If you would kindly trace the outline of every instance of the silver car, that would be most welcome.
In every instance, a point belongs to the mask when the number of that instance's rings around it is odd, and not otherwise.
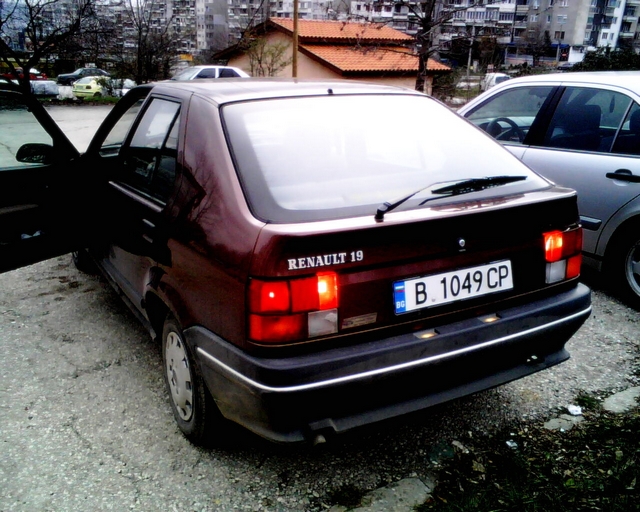
[[[518,78],[503,83],[482,94],[459,110],[460,114],[498,140],[528,166],[556,183],[577,190],[580,215],[584,232],[583,255],[585,264],[605,273],[612,289],[624,295],[633,306],[640,307],[640,71],[549,74]]]

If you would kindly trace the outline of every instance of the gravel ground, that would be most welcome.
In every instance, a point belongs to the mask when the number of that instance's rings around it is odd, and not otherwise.
[[[159,351],[104,279],[78,273],[67,256],[0,275],[0,345],[2,370],[0,374],[0,512],[17,511],[137,510],[196,511],[320,511],[344,499],[413,476],[429,482],[433,462],[456,438],[510,428],[523,419],[542,422],[570,403],[581,390],[604,395],[637,384],[638,314],[599,290],[593,293],[594,310],[590,319],[568,344],[573,359],[556,367],[502,387],[400,419],[357,430],[318,447],[273,445],[236,427],[227,434],[227,448],[204,450],[190,445],[177,430],[165,395]],[[80,150],[85,148],[93,132],[110,107],[54,107],[49,110]]]
[[[175,427],[163,386],[159,351],[103,278],[78,273],[67,256],[0,275],[0,347],[4,369],[0,374],[0,511],[145,510],[208,511],[229,510],[318,511],[336,503],[340,494],[365,492],[414,475],[428,482],[433,460],[456,438],[506,428],[524,418],[540,422],[571,402],[580,390],[605,394],[636,384],[634,359],[638,354],[637,314],[600,291],[594,292],[594,314],[569,344],[573,359],[554,368],[500,388],[428,410],[420,414],[358,430],[318,447],[273,445],[239,428],[230,429],[227,448],[204,450],[188,444]]]

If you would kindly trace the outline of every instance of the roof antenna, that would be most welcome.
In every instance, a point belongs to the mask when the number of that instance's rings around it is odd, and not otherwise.
[[[329,95],[333,95],[333,89],[331,88],[330,87],[327,91],[327,92]]]

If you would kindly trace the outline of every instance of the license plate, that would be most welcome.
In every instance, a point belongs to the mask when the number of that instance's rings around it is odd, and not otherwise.
[[[399,314],[450,303],[455,301],[473,298],[496,292],[512,289],[513,285],[511,263],[508,259],[490,264],[422,277],[419,277],[393,283],[395,313]]]

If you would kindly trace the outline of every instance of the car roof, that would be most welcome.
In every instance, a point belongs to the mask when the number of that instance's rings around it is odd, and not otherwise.
[[[421,93],[410,89],[361,82],[341,80],[311,80],[270,78],[252,79],[240,78],[228,78],[222,81],[214,79],[205,79],[194,81],[164,81],[153,84],[154,92],[164,92],[169,93],[173,90],[179,90],[189,92],[206,98],[218,104],[259,99],[310,96],[356,94],[404,94],[425,96]]]
[[[503,87],[512,87],[524,82],[529,83],[548,83],[552,82],[556,83],[561,82],[567,84],[581,84],[606,85],[622,87],[640,94],[640,71],[601,71],[597,72],[575,72],[555,73],[529,76],[516,78],[504,83]]]

